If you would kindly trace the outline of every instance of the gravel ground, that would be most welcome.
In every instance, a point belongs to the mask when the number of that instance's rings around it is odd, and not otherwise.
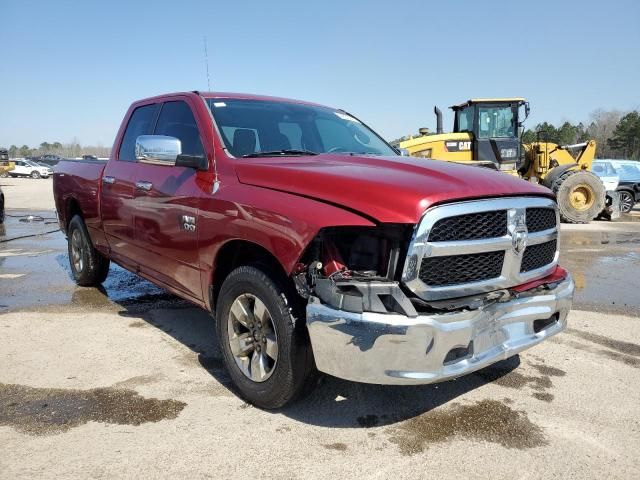
[[[416,387],[385,387],[357,384],[326,377],[309,397],[275,413],[250,407],[234,394],[220,361],[212,317],[114,265],[103,290],[76,287],[70,279],[64,237],[59,232],[0,243],[0,445],[0,478],[64,477],[69,478],[151,477],[358,478],[598,478],[621,479],[640,478],[640,325],[639,264],[640,224],[637,213],[623,222],[564,227],[561,262],[573,272],[577,283],[576,308],[569,316],[569,330],[516,357],[469,376],[441,384]],[[51,180],[1,179],[10,215],[33,213],[52,217]],[[22,222],[10,216],[1,239],[47,231],[56,225]]]

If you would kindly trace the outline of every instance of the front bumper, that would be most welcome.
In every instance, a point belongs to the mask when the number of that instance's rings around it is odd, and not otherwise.
[[[516,354],[563,330],[566,326],[566,319],[571,306],[575,287],[572,278],[568,275],[551,290],[521,293],[517,298],[488,305],[477,309],[438,314],[420,315],[412,318],[397,314],[353,313],[335,309],[312,297],[307,306],[307,323],[317,368],[321,371],[340,378],[359,382],[379,384],[428,384],[464,375]]]

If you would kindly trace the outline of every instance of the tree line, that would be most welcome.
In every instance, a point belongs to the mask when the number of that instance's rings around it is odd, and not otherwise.
[[[87,145],[83,146],[77,139],[73,139],[70,143],[53,142],[51,143],[44,141],[38,147],[32,148],[27,145],[17,146],[12,144],[7,150],[10,158],[18,158],[37,157],[42,155],[53,154],[65,158],[76,158],[85,155],[94,155],[98,157],[109,157],[111,148],[100,145],[93,146]]]
[[[527,129],[523,134],[522,139],[523,143],[530,143],[538,140],[551,142],[563,145],[578,143],[593,139],[597,142],[596,158],[611,158],[640,160],[640,113],[636,111],[626,112],[597,110],[591,114],[587,125],[581,122],[577,124],[566,122],[557,127],[547,122],[540,123],[532,129]]]

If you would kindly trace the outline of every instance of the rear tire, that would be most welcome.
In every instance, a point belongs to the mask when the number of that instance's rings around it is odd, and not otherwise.
[[[70,222],[67,233],[68,235],[68,251],[71,270],[76,283],[81,286],[96,286],[105,281],[109,271],[110,261],[96,250],[92,243],[85,224],[81,216],[75,215]]]
[[[307,392],[308,388],[316,379],[316,371],[304,317],[304,308],[294,289],[286,283],[285,279],[261,266],[241,266],[232,271],[223,282],[216,304],[216,323],[224,363],[233,383],[242,397],[259,408],[272,409],[281,407]]]
[[[568,223],[588,223],[595,218],[604,209],[606,193],[605,188],[602,182],[597,176],[590,172],[582,170],[569,170],[558,177],[553,183],[551,188],[556,196],[560,217],[563,222]]]
[[[619,190],[618,193],[619,194],[620,210],[623,213],[629,213],[633,208],[635,204],[635,199],[633,193],[626,190]]]
[[[35,171],[32,171],[30,176],[34,179],[39,179],[41,178],[41,174],[37,171],[33,170]]]

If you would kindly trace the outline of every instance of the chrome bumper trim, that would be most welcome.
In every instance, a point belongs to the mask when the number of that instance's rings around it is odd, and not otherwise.
[[[427,384],[462,376],[514,355],[565,329],[575,287],[569,275],[553,289],[527,296],[526,291],[517,298],[504,302],[491,304],[476,310],[430,315],[422,315],[412,318],[401,315],[365,312],[361,314],[341,311],[320,303],[319,299],[312,297],[307,306],[307,323],[317,368],[321,371],[337,377],[358,382],[380,384]],[[445,363],[446,356],[452,349],[468,347],[473,341],[473,353],[465,358]],[[538,333],[534,332],[534,321],[548,319],[557,314],[557,321]]]

